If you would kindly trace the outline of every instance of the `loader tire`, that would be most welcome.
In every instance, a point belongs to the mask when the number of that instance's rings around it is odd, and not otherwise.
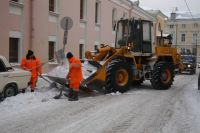
[[[130,86],[132,80],[132,76],[133,70],[132,72],[133,66],[131,64],[124,60],[120,59],[114,59],[116,60],[112,60],[108,65],[106,69],[106,89],[108,93],[112,92],[116,92],[118,91],[122,93],[128,90]]]
[[[153,88],[157,89],[158,90],[166,90],[170,88],[173,83],[174,79],[174,69],[173,64],[165,62],[159,62],[154,65],[154,68],[152,72],[152,79],[150,80]]]

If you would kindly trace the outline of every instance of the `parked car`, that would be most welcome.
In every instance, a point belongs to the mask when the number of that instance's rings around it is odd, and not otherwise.
[[[13,68],[10,64],[5,57],[0,55],[0,96],[1,100],[3,98],[10,97],[15,95],[20,91],[24,91],[26,89],[31,76],[31,73],[28,71],[23,70],[18,68]]]
[[[195,74],[196,72],[196,56],[192,55],[181,55],[181,59],[183,66],[184,64],[184,68],[183,72],[190,72],[190,74]]]
[[[200,62],[198,62],[197,65],[198,68],[200,68]]]

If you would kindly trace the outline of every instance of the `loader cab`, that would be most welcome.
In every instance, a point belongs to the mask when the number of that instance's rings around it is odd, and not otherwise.
[[[121,46],[125,46],[129,43],[133,43],[134,45],[132,49],[133,52],[148,53],[152,53],[151,29],[152,22],[150,21],[144,20],[140,20],[130,19],[132,20],[124,19],[126,20],[121,20],[117,22],[116,31],[117,32],[116,35],[115,46],[116,48],[120,48]]]

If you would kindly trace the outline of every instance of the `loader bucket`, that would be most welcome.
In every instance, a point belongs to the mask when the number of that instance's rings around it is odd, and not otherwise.
[[[47,75],[45,76],[47,77],[51,80],[63,86],[67,86],[69,84],[69,80],[68,80],[65,78],[56,77]]]
[[[90,65],[94,67],[95,69],[96,67],[96,71],[92,73],[82,81],[81,85],[81,89],[84,90],[89,91],[96,90],[101,92],[102,90],[102,88],[105,84],[105,78],[106,74],[105,69],[100,63],[96,61],[92,61],[88,60],[88,65]],[[87,65],[83,66],[86,67],[87,67]]]

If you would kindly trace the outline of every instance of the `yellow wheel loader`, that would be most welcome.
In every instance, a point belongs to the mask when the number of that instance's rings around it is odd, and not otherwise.
[[[162,90],[169,89],[173,83],[175,74],[175,70],[179,70],[181,68],[180,61],[180,56],[177,52],[176,48],[171,47],[171,37],[161,37],[161,44],[155,47],[155,53],[152,53],[152,44],[151,35],[152,23],[151,21],[130,19],[128,20],[121,20],[117,22],[116,27],[116,36],[115,47],[111,47],[108,45],[102,44],[100,48],[94,53],[87,51],[85,55],[89,63],[97,68],[97,71],[90,76],[82,82],[82,86],[91,89],[101,90],[104,88],[108,93],[117,91],[124,92],[128,90],[132,84],[141,84],[145,80],[150,80],[153,88]],[[164,42],[169,39],[168,43]]]

